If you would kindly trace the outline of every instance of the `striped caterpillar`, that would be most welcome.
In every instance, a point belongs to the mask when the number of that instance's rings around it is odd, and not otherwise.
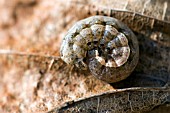
[[[87,18],[78,22],[69,30],[67,34],[64,38],[62,42],[60,51],[62,60],[66,62],[67,64],[74,65],[80,69],[89,71],[97,78],[110,83],[117,82],[122,80],[129,76],[130,74],[134,69],[137,64],[139,56],[139,50],[137,38],[129,28],[121,22],[116,19],[111,17],[101,16],[94,16]]]

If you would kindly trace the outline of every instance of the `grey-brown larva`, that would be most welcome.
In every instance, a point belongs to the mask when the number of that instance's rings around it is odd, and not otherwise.
[[[126,78],[134,69],[137,64],[139,55],[138,41],[132,31],[125,25],[121,22],[116,19],[111,17],[101,16],[94,16],[87,18],[78,22],[69,30],[67,34],[64,38],[61,46],[61,50],[60,51],[62,60],[64,60],[67,64],[74,65],[80,69],[83,70],[90,70],[93,75],[98,78],[102,80],[110,83],[117,82]]]

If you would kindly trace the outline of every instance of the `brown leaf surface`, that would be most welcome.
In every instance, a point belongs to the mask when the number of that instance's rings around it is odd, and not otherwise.
[[[87,16],[87,14],[79,13],[75,7],[71,2],[62,2],[59,0],[54,0],[49,2],[48,0],[36,0],[34,1],[30,0],[26,1],[20,0],[13,0],[13,2],[4,1],[0,3],[0,8],[2,9],[0,13],[1,17],[0,18],[0,35],[1,39],[0,44],[0,50],[10,50],[14,52],[19,51],[19,53],[15,54],[0,54],[0,73],[1,77],[0,82],[0,101],[0,112],[43,112],[48,111],[55,107],[59,106],[68,100],[72,100],[76,98],[88,96],[89,95],[107,91],[114,89],[109,85],[94,78],[94,77],[87,75],[86,76],[80,73],[77,73],[61,61],[57,60],[56,56],[59,56],[59,50],[62,37],[65,35],[70,26],[79,20]],[[81,10],[84,6],[79,6]]]

